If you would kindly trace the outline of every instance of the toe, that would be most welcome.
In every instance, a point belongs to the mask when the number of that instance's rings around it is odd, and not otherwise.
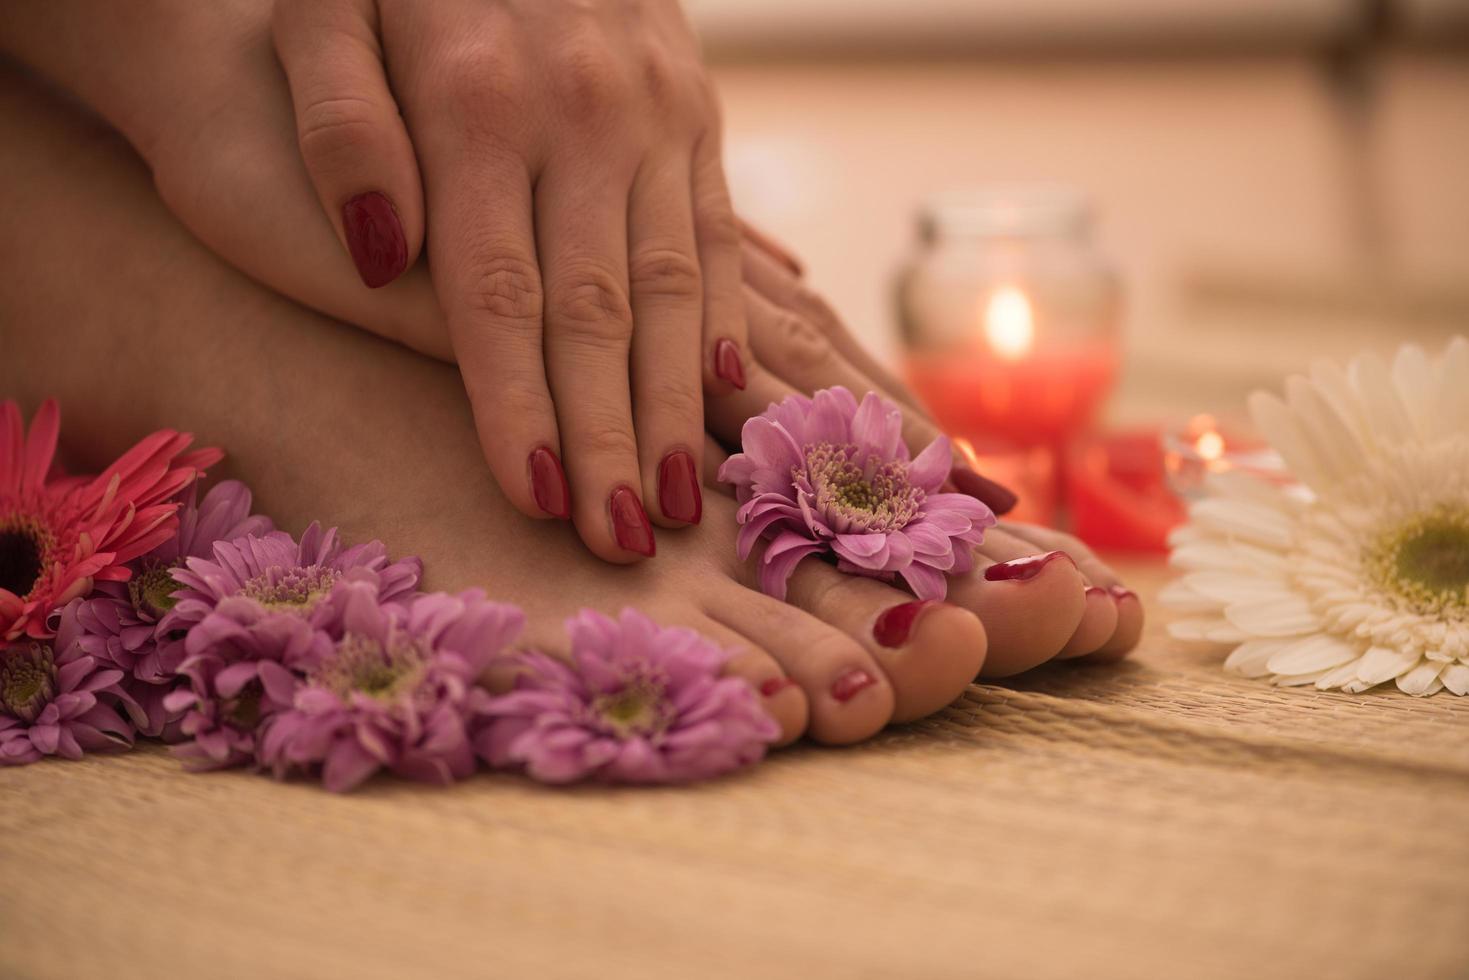
[[[809,708],[807,698],[801,687],[784,672],[777,661],[766,651],[747,647],[735,655],[726,666],[726,674],[740,677],[748,681],[761,697],[764,708],[779,725],[781,733],[774,745],[778,747],[790,744],[804,734],[809,724]]]
[[[916,599],[892,587],[867,578],[847,576],[826,565],[812,566],[813,577],[835,578],[821,589],[820,617],[862,642],[884,673],[894,692],[893,722],[906,722],[927,716],[953,702],[978,675],[988,649],[984,627],[972,612],[950,603]]]
[[[1089,584],[1109,589],[1121,586],[1120,580],[1113,569],[1098,558],[1091,548],[1072,535],[1041,526],[1006,522],[986,536],[986,546],[995,535],[1002,535],[1008,549],[1016,544],[1030,552],[1059,550],[1071,554]]]
[[[814,740],[828,744],[849,744],[873,736],[893,718],[894,693],[882,670],[858,641],[800,607],[801,590],[793,578],[789,605],[749,589],[735,588],[724,594],[709,614],[726,627],[746,637],[750,643],[769,652],[787,677],[795,681],[804,693],[808,709],[809,725],[807,732]]]
[[[1085,605],[1081,620],[1072,636],[1057,655],[1057,659],[1070,659],[1085,656],[1099,650],[1114,634],[1118,625],[1119,616],[1117,603],[1106,589],[1096,586],[1088,586],[1085,590]]]
[[[977,614],[988,636],[989,649],[980,674],[985,677],[1002,677],[1016,674],[1050,660],[1071,640],[1083,618],[1086,605],[1085,582],[1074,561],[1064,552],[1030,555],[998,564],[981,560],[974,572],[951,579],[949,600]]]
[[[803,562],[791,579],[789,595],[791,602],[858,641],[878,665],[893,691],[892,721],[905,722],[926,716],[950,704],[976,678],[987,650],[985,630],[973,612],[945,602],[915,600],[913,596],[872,578],[845,574],[823,562]]]
[[[733,654],[725,667],[725,674],[742,678],[752,686],[760,697],[764,708],[779,725],[781,734],[774,745],[778,747],[790,744],[807,731],[809,710],[806,695],[770,653],[738,630],[729,628],[713,618],[685,613],[664,617],[677,624],[688,626]]]
[[[1122,659],[1136,647],[1141,638],[1145,619],[1143,606],[1137,595],[1124,587],[1116,586],[1110,590],[1118,610],[1118,622],[1113,634],[1096,651],[1086,658],[1086,662],[1111,662]]]

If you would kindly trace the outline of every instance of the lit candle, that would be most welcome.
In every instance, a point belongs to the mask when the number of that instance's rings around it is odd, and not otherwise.
[[[1002,284],[980,299],[977,329],[969,339],[946,350],[913,352],[908,361],[909,378],[943,427],[983,446],[993,445],[1061,447],[1089,425],[1115,377],[1118,355],[1110,337],[1047,336],[1044,315],[1024,288],[1015,284]]]

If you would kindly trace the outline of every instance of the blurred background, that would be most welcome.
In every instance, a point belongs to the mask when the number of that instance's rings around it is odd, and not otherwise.
[[[913,255],[919,206],[935,192],[1017,181],[1062,182],[1084,190],[1095,208],[1097,248],[1117,270],[1125,301],[1120,321],[1120,382],[1102,412],[1110,424],[1153,423],[1196,412],[1234,413],[1247,390],[1280,385],[1282,375],[1323,354],[1343,359],[1361,348],[1389,349],[1407,338],[1438,348],[1452,332],[1469,330],[1469,0],[917,0],[685,0],[712,62],[727,114],[729,174],[737,210],[788,243],[807,262],[809,278],[872,347],[898,358],[893,277]]]

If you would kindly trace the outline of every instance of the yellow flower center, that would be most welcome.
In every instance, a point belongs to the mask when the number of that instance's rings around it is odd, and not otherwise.
[[[1383,535],[1366,553],[1366,566],[1384,590],[1396,596],[1416,613],[1428,616],[1469,615],[1469,509],[1444,507],[1416,517]]]
[[[312,672],[311,681],[329,689],[345,699],[353,693],[361,693],[380,700],[389,701],[414,691],[422,681],[427,668],[427,656],[417,644],[405,639],[392,643],[386,648],[378,641],[354,634],[348,634],[338,644],[332,656]]]
[[[322,566],[314,565],[306,567],[285,569],[274,567],[253,578],[240,590],[240,594],[255,600],[269,610],[293,612],[304,615],[310,612],[331,590],[339,575],[335,570]]]
[[[171,594],[182,587],[170,576],[171,569],[176,566],[155,562],[150,562],[128,582],[128,595],[136,612],[159,618],[173,608],[177,601]]]
[[[620,736],[657,734],[667,728],[670,713],[664,699],[665,685],[651,678],[637,678],[630,681],[619,689],[595,696],[591,708],[604,723]]]

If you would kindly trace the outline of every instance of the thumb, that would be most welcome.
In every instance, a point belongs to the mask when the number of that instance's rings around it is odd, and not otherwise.
[[[274,7],[272,29],[275,47],[286,73],[292,95],[300,150],[317,194],[365,285],[375,289],[394,281],[414,262],[422,245],[424,225],[422,186],[413,148],[385,76],[374,0],[278,0]]]

